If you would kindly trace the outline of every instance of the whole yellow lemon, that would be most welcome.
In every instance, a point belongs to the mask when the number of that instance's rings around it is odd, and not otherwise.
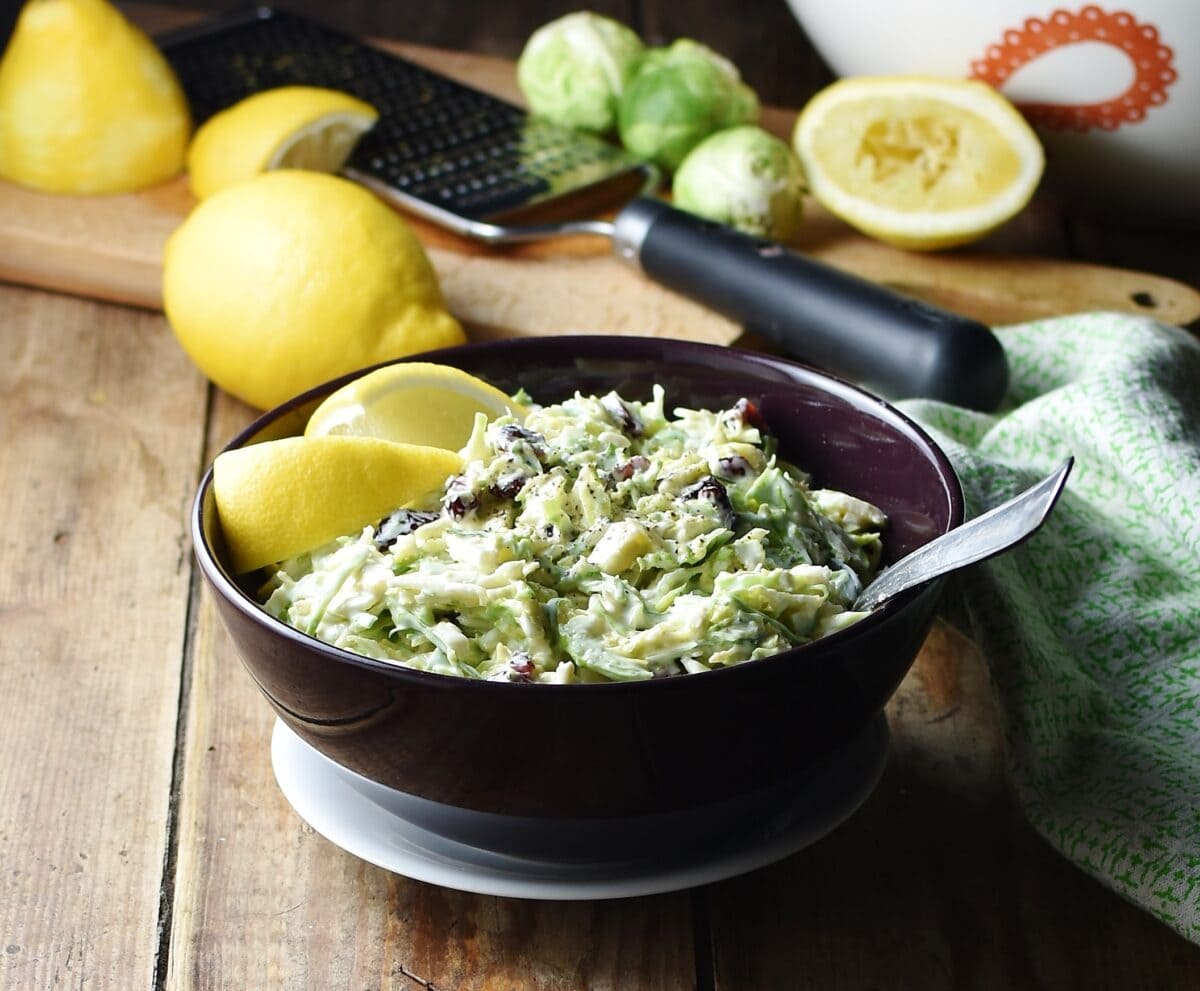
[[[190,115],[185,97],[172,69],[153,43],[105,0],[32,0],[24,6],[0,65],[0,177],[31,188],[56,193],[97,194],[133,191],[162,182],[182,172],[190,131]]]
[[[163,263],[163,292],[166,315],[185,352],[216,385],[253,406],[267,408],[338,375],[386,360],[464,342],[462,326],[447,312],[432,264],[408,223],[371,193],[348,180],[316,172],[281,170],[262,174],[221,191],[201,202],[167,241]]]

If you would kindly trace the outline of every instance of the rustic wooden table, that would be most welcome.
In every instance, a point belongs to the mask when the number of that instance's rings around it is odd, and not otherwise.
[[[0,988],[156,989],[552,989],[1185,988],[1200,987],[1200,950],[1070,866],[1025,824],[1006,783],[1002,737],[984,662],[960,635],[939,625],[887,711],[893,739],[880,786],[848,823],[809,849],[744,877],[681,893],[615,901],[551,903],[469,895],[409,880],[357,861],[304,826],[274,785],[268,750],[273,716],[242,668],[195,576],[184,520],[202,467],[253,411],[207,386],[179,349],[160,313],[3,284],[0,288],[0,487],[7,495],[0,537]],[[782,5],[759,0],[730,13],[723,4],[604,4],[654,39],[692,33],[735,55],[768,102],[796,106],[827,76]],[[1075,217],[1043,198],[995,244],[1024,254],[1133,266],[1200,285],[1200,240],[1194,232],[1133,231]],[[567,8],[560,4],[353,5],[334,15],[355,30],[512,57],[532,27]],[[166,23],[161,12],[134,8],[145,23]]]

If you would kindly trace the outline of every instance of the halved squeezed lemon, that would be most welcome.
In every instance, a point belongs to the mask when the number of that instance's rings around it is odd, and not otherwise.
[[[331,436],[327,437],[289,437],[222,452],[213,463],[213,486],[218,515],[235,571],[243,573],[304,553],[343,535],[352,534],[398,509],[439,492],[446,479],[462,468],[458,453],[432,447],[395,443],[370,437]]]
[[[340,91],[313,86],[286,86],[255,93],[209,119],[197,131],[186,154],[191,192],[200,199],[263,172],[288,168],[330,173],[339,171],[361,136],[374,125],[379,113],[365,102]]]
[[[849,77],[821,90],[800,112],[793,134],[793,145],[802,162],[812,194],[827,210],[874,238],[905,248],[928,250],[966,243],[981,237],[1015,215],[1032,197],[1045,167],[1041,141],[1014,106],[996,90],[982,82],[915,76]]]
[[[311,415],[305,431],[305,436],[348,435],[369,436],[402,443],[426,445],[456,451],[465,445],[470,436],[477,413],[485,413],[491,420],[510,411],[521,415],[522,409],[502,392],[489,384],[454,367],[424,362],[406,362],[378,369],[355,380],[328,396]]]

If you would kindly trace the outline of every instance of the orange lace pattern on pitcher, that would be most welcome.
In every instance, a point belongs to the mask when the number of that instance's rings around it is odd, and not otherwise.
[[[1111,131],[1123,125],[1143,120],[1149,109],[1167,102],[1167,89],[1177,78],[1172,49],[1163,43],[1155,26],[1140,23],[1127,11],[1106,12],[1097,6],[1085,6],[1077,13],[1057,9],[1044,20],[1033,18],[1026,20],[1022,28],[1006,30],[1002,42],[989,47],[984,57],[971,62],[971,76],[999,88],[1023,66],[1048,52],[1084,42],[1098,42],[1110,45],[1125,54],[1134,69],[1135,79],[1124,93],[1109,101],[1072,105],[1037,102],[1016,104],[1032,123],[1058,130],[1086,131],[1095,128]]]

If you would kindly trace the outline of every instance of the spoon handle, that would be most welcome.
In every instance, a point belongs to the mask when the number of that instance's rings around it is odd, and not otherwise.
[[[1031,536],[1043,523],[1056,503],[1073,465],[1073,457],[1068,457],[1052,474],[1020,494],[918,549],[887,569],[861,593],[854,605],[854,610],[870,610],[903,591],[933,578],[942,576],[1005,551]]]

